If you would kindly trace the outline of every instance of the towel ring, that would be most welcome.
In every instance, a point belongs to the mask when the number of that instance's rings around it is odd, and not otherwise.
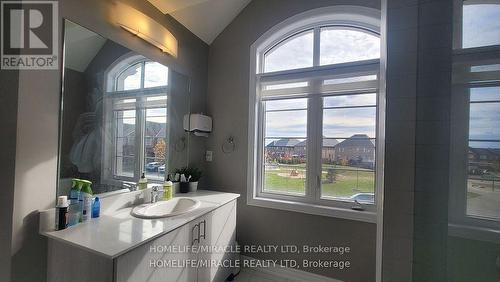
[[[225,140],[221,146],[221,149],[223,153],[227,154],[232,153],[235,149],[235,145],[234,138],[231,136]]]

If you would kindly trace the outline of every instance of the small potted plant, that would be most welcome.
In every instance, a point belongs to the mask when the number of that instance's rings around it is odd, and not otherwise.
[[[198,183],[199,179],[201,178],[202,174],[201,170],[195,167],[182,167],[184,168],[177,169],[175,172],[176,175],[184,175],[188,184],[188,191],[182,187],[182,182],[181,185],[181,193],[189,192],[193,192],[197,191]]]

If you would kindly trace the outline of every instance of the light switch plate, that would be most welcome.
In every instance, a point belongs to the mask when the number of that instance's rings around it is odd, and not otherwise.
[[[207,162],[211,162],[213,159],[213,151],[206,151],[206,153],[205,157]]]

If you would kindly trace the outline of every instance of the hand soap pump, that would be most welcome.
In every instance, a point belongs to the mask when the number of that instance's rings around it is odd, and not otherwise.
[[[173,184],[172,182],[167,180],[167,181],[164,182],[163,187],[163,200],[169,200],[173,198]]]
[[[137,186],[138,186],[139,190],[143,190],[147,189],[148,180],[147,179],[145,176],[145,173],[143,172]]]
[[[81,186],[79,182],[79,179],[74,178],[70,181],[72,181],[72,186],[71,188],[69,197],[70,201],[73,201],[78,202],[80,191],[82,187]]]

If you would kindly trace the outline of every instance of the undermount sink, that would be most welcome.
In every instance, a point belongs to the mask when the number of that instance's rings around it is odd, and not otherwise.
[[[169,217],[183,214],[196,210],[200,205],[200,201],[195,199],[178,197],[167,201],[160,201],[155,203],[147,204],[140,205],[133,208],[131,214],[136,217],[141,218],[149,219]]]

